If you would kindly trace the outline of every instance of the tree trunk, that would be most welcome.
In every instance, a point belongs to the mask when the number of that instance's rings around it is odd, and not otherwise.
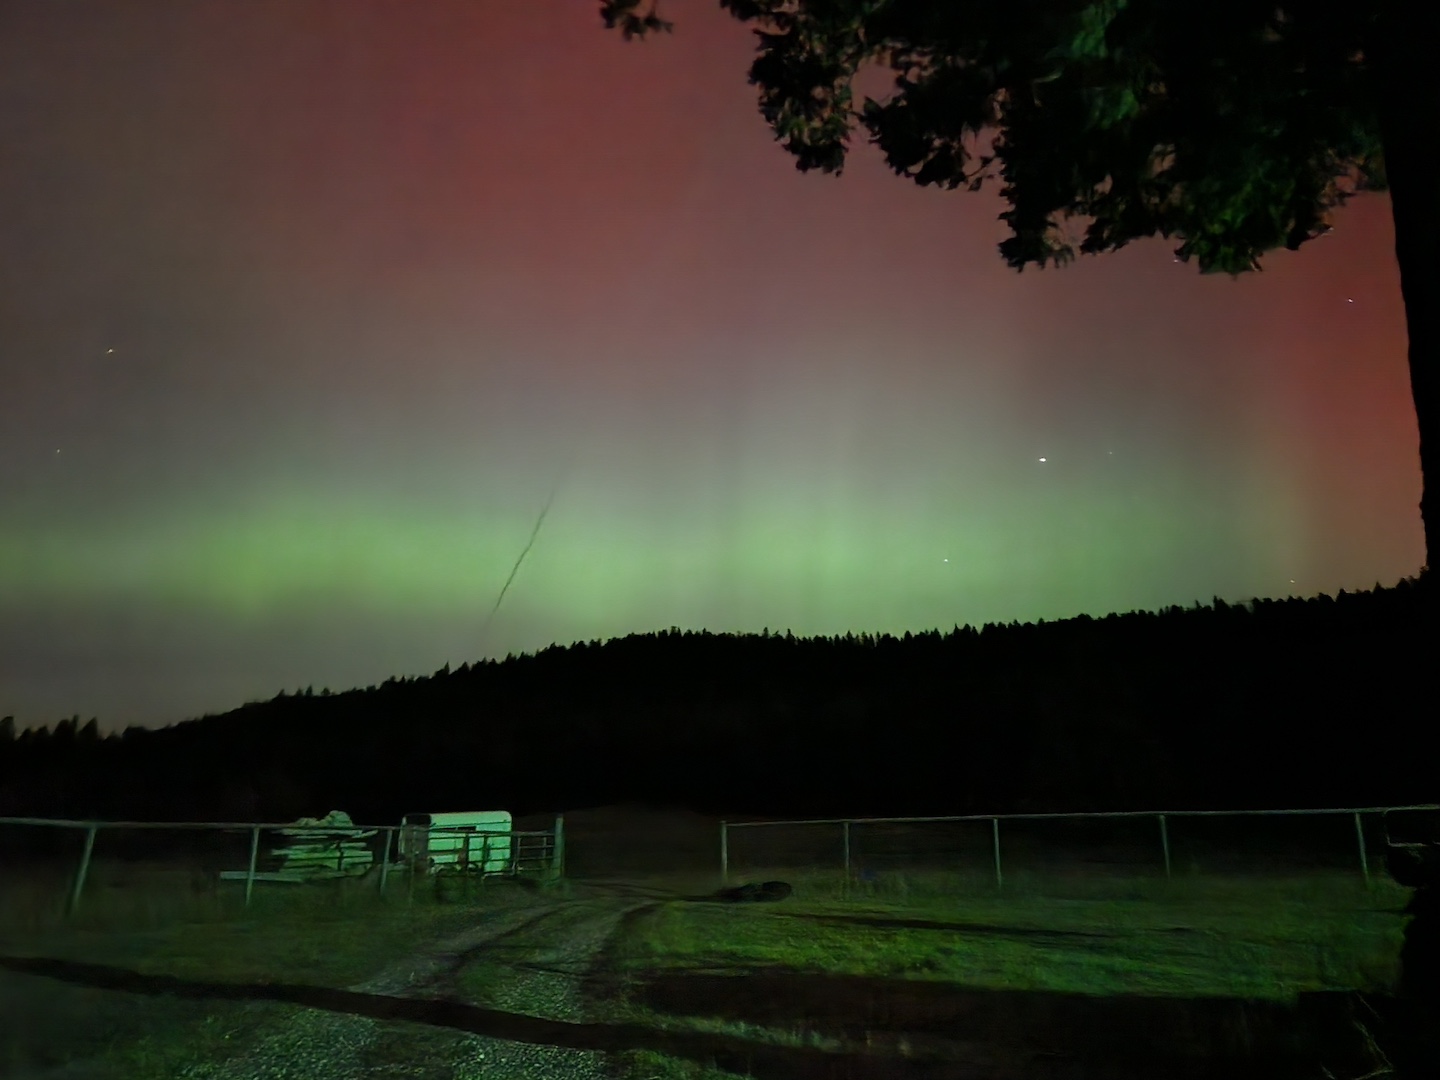
[[[1409,366],[1419,431],[1422,484],[1421,513],[1426,545],[1426,568],[1422,575],[1433,592],[1440,561],[1437,551],[1440,540],[1440,460],[1440,92],[1436,88],[1433,69],[1440,46],[1440,5],[1433,0],[1383,0],[1377,43],[1378,104],[1409,340]],[[1436,989],[1439,985],[1436,923],[1440,920],[1439,885],[1425,881],[1412,898],[1399,986],[1401,1009],[1396,1031],[1387,1048],[1397,1080],[1419,1080],[1440,1075],[1440,1040],[1435,1037]],[[1413,731],[1434,726],[1421,721]]]
[[[1375,53],[1380,128],[1384,149],[1409,343],[1409,371],[1418,424],[1422,490],[1420,509],[1424,532],[1426,568],[1440,572],[1440,97],[1434,70],[1440,48],[1440,5],[1433,0],[1387,0],[1382,4]]]

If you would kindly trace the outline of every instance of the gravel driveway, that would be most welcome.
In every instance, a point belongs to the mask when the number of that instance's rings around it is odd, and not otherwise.
[[[194,1064],[181,1075],[186,1080],[380,1080],[389,1076],[428,1080],[605,1080],[603,1052],[477,1035],[427,1025],[380,1019],[317,1008],[301,1008],[277,1031],[272,1031],[243,1054],[226,1061]],[[349,988],[352,992],[380,997],[440,1001],[457,999],[456,976],[463,966],[479,957],[503,966],[505,974],[483,1004],[490,1008],[533,1017],[574,1023],[583,1021],[582,982],[626,914],[644,904],[633,898],[595,898],[533,907],[498,915],[397,965],[365,983]]]

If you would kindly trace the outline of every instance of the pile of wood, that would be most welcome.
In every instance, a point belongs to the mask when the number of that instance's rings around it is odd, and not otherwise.
[[[277,875],[290,880],[308,880],[359,875],[365,873],[374,862],[374,855],[365,840],[375,835],[378,830],[357,830],[347,813],[333,811],[322,818],[299,818],[292,826],[278,831],[290,842],[273,849],[272,854],[282,860]]]

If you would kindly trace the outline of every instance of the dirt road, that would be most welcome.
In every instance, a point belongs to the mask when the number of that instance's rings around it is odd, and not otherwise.
[[[279,1080],[302,1077],[318,1080],[352,1080],[406,1077],[427,1080],[478,1080],[483,1077],[510,1077],[526,1080],[604,1080],[603,1055],[593,1051],[510,1040],[312,1008],[296,1014],[291,1023],[234,1060],[198,1065],[185,1073],[185,1080]],[[478,958],[492,965],[498,977],[488,1001],[472,1003],[513,1014],[574,1023],[583,1021],[581,983],[634,901],[595,899],[516,912],[482,924],[352,990],[369,996],[426,1001],[464,1001],[455,976]]]
[[[555,1045],[546,1021],[584,1025],[583,982],[625,916],[648,902],[635,896],[590,889],[574,899],[485,914],[467,931],[432,945],[362,984],[341,990],[320,987],[207,985],[141,976],[111,968],[39,960],[7,975],[38,985],[66,982],[69,990],[97,999],[124,998],[110,1006],[140,1012],[148,1003],[161,1009],[185,999],[186,1013],[215,1000],[288,1003],[295,1007],[264,1027],[262,1035],[228,1059],[194,1062],[180,1074],[185,1080],[375,1080],[404,1077],[425,1080],[604,1080],[604,1053],[588,1047]],[[91,1061],[81,1061],[25,1080],[112,1080]]]

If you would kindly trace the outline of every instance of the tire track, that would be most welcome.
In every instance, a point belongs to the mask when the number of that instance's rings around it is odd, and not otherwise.
[[[378,1080],[404,1077],[416,1080],[479,1080],[484,1077],[512,1080],[606,1080],[604,1052],[530,1043],[316,1009],[300,1009],[279,1029],[265,1034],[254,1048],[226,1061],[198,1063],[181,1073],[183,1080]],[[522,910],[490,919],[349,989],[366,995],[440,1001],[463,1000],[458,977],[467,964],[480,961],[497,965],[506,976],[481,1004],[493,1009],[562,1022],[584,1021],[584,983],[624,918],[644,902],[633,898],[603,897]]]

